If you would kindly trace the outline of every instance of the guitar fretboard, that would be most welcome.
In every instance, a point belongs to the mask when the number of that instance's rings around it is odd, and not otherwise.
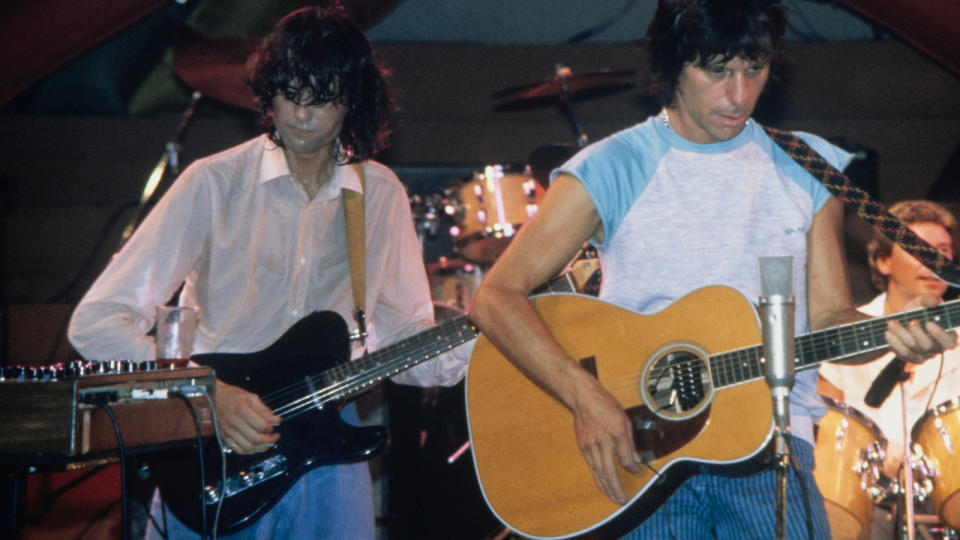
[[[800,371],[814,368],[824,361],[848,359],[861,354],[889,349],[884,336],[889,320],[896,320],[905,326],[912,320],[919,320],[922,324],[932,320],[948,331],[960,325],[960,299],[931,308],[919,309],[834,327],[799,336],[795,340],[796,361],[795,370]],[[762,355],[762,344],[712,355],[708,358],[714,386],[720,388],[764,377],[764,361]]]
[[[355,360],[338,365],[310,378],[314,386],[327,389],[323,396],[314,396],[324,402],[346,398],[367,388],[389,377],[454,348],[477,337],[479,331],[466,314],[443,322],[412,337],[363,356]]]
[[[325,389],[312,397],[322,402],[344,399],[380,382],[386,378],[405,370],[477,337],[480,332],[467,315],[461,315],[438,324],[410,338],[368,354],[356,360],[338,365],[310,378],[309,385]],[[576,292],[571,278],[566,272],[535,290],[536,294],[546,294],[566,292]]]

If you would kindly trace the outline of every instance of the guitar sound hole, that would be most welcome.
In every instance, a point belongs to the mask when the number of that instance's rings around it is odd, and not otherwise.
[[[648,405],[656,415],[668,418],[683,418],[700,411],[710,391],[709,371],[701,356],[694,350],[686,348],[676,348],[664,352],[646,373],[644,393]]]

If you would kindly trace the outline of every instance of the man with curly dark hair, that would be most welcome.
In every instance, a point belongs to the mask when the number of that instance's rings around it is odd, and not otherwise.
[[[155,358],[155,342],[148,332],[155,322],[154,306],[165,303],[182,283],[179,305],[200,307],[203,315],[194,346],[194,353],[249,353],[266,349],[304,316],[323,309],[338,313],[356,330],[345,224],[344,191],[362,192],[365,218],[366,274],[365,306],[368,350],[390,344],[434,323],[428,283],[405,189],[392,171],[369,158],[385,146],[390,103],[385,78],[363,33],[336,8],[301,8],[282,19],[248,62],[266,134],[196,162],[187,168],[83,298],[71,318],[69,340],[86,359],[147,361]],[[366,462],[316,466],[304,474],[269,509],[236,534],[250,538],[373,538],[374,522],[370,475]],[[215,403],[223,445],[237,455],[270,451],[282,436],[275,429],[282,419],[253,392],[218,380]],[[454,384],[463,375],[469,350],[456,350],[395,376],[397,382],[424,385]],[[165,512],[166,534],[171,538],[197,535],[171,513]],[[340,414],[350,423],[358,420],[355,408],[348,404]],[[153,514],[159,524],[164,506],[159,495],[154,497]],[[363,345],[353,342],[353,357],[362,353]],[[147,534],[164,534],[152,526]]]

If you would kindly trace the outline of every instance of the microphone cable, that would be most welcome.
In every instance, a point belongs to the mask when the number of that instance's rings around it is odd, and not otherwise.
[[[171,392],[170,395],[181,399],[187,406],[194,424],[197,440],[197,449],[199,461],[200,484],[199,488],[201,517],[200,534],[202,539],[207,537],[206,526],[207,526],[206,509],[206,505],[204,497],[206,482],[202,432],[196,411],[192,403],[183,391],[179,389]]]
[[[814,540],[814,532],[812,520],[812,509],[809,498],[810,492],[808,484],[804,479],[802,475],[798,459],[791,446],[792,438],[792,433],[786,433],[785,435],[787,445],[791,447],[789,457],[790,465],[800,486],[801,492],[801,497],[805,515],[805,523],[807,531],[808,540]]]
[[[212,422],[214,430],[214,434],[220,453],[220,460],[221,464],[220,473],[220,481],[221,487],[213,522],[211,536],[212,540],[217,540],[219,520],[223,504],[227,495],[227,476],[226,459],[228,454],[220,436],[217,413],[213,401],[202,385],[196,388],[205,398],[210,406]]]
[[[126,461],[124,445],[118,421],[111,407],[103,401],[83,397],[80,402],[100,407],[107,413],[111,420],[118,446],[118,451],[120,463],[121,489],[121,514],[122,536],[122,540],[129,540],[129,527],[128,506],[126,476]]]
[[[197,386],[186,386],[180,387],[177,391],[178,393],[191,392],[198,392],[206,399],[210,407],[215,439],[220,452],[220,494],[218,499],[213,521],[211,528],[210,539],[217,540],[219,520],[222,508],[226,495],[227,485],[226,460],[228,452],[225,449],[220,434],[216,409],[212,400],[203,385]],[[206,507],[205,509],[204,491],[201,491],[201,502],[204,506],[203,512],[205,517]]]
[[[944,367],[945,359],[945,354],[940,352],[939,357],[940,362],[937,375],[935,379],[933,387],[930,392],[926,405],[924,408],[924,412],[930,410],[931,406],[933,405],[932,401],[934,396],[942,377]]]

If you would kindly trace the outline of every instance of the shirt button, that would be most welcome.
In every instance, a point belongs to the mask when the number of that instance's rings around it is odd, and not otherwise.
[[[303,257],[300,258],[300,263],[302,264],[306,264],[306,259]]]
[[[297,316],[299,313],[300,312],[296,309],[295,309],[291,311],[291,313],[293,316]]]

